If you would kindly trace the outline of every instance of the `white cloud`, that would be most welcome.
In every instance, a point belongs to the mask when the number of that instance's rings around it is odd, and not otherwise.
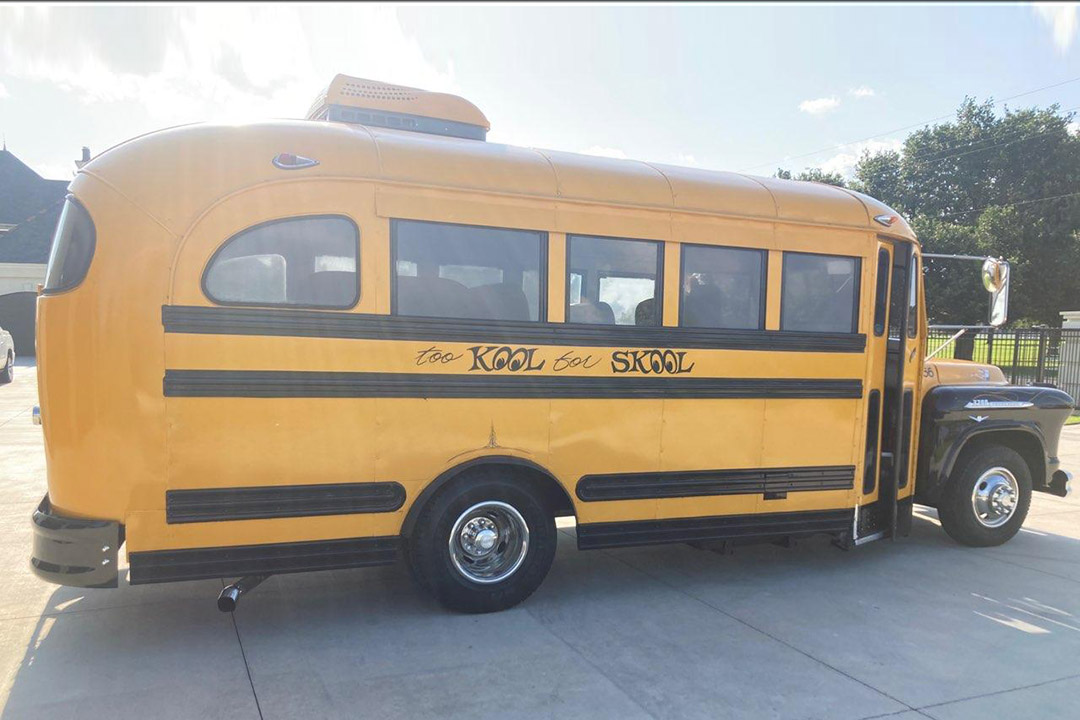
[[[584,154],[603,157],[621,159],[628,159],[626,153],[620,149],[595,145],[579,152]]]
[[[812,99],[803,101],[799,104],[798,109],[803,112],[816,116],[825,114],[833,111],[838,108],[840,104],[840,100],[834,96]]]
[[[1053,39],[1057,49],[1063,53],[1069,49],[1077,35],[1077,31],[1080,26],[1080,3],[1059,3],[1042,2],[1033,4],[1033,8],[1036,13],[1044,22],[1050,26]]]
[[[838,153],[824,162],[819,166],[821,170],[827,173],[839,173],[846,177],[851,177],[857,164],[864,153],[874,154],[885,151],[901,151],[904,142],[899,139],[889,139],[887,140],[869,140],[847,146],[842,152]]]
[[[874,89],[864,85],[854,88],[848,89],[848,94],[857,98],[866,98],[875,96],[876,94]]]
[[[322,5],[313,7],[281,6],[204,5],[181,7],[0,7],[0,66],[8,76],[50,83],[86,103],[138,102],[154,121],[164,125],[200,120],[233,120],[249,117],[302,117],[319,91],[339,72],[447,92],[458,92],[452,66],[438,68],[425,57],[416,39],[404,33],[393,7],[379,6]]]
[[[693,154],[681,153],[677,154],[675,164],[685,167],[698,167],[700,164]]]
[[[11,97],[6,87],[3,83],[0,83],[0,99],[3,99]]]

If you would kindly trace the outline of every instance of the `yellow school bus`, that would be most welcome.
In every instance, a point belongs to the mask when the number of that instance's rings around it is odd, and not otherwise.
[[[227,610],[266,575],[407,562],[421,586],[449,608],[477,613],[511,607],[537,589],[554,558],[557,517],[573,516],[579,549],[680,542],[745,542],[827,534],[844,549],[909,532],[914,501],[937,507],[946,532],[967,545],[1001,544],[1019,530],[1033,490],[1065,494],[1068,477],[1055,459],[1059,430],[1074,401],[1061,390],[1010,386],[993,366],[927,361],[920,246],[905,220],[873,198],[831,186],[507,146],[487,142],[488,121],[475,106],[458,97],[338,76],[301,121],[185,126],[142,136],[106,151],[78,171],[58,225],[38,312],[40,418],[46,446],[48,493],[34,515],[32,567],[46,581],[86,587],[115,587],[122,544],[132,584],[237,577],[218,601]]]

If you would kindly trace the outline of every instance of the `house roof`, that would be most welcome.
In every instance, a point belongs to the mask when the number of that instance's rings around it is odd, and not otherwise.
[[[0,149],[0,223],[18,225],[65,195],[68,181],[44,179],[9,151]]]
[[[0,235],[0,262],[17,262],[40,263],[47,262],[53,232],[67,189],[68,181],[44,179],[9,151],[3,148],[0,152],[0,224],[15,225],[14,229]]]
[[[62,193],[50,203],[6,233],[0,234],[0,262],[17,263],[46,263],[49,257],[53,235],[61,212],[66,194]]]

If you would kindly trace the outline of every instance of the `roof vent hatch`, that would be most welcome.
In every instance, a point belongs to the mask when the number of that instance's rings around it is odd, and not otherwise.
[[[307,119],[341,122],[483,141],[490,127],[488,120],[476,106],[461,97],[338,74],[309,110]]]

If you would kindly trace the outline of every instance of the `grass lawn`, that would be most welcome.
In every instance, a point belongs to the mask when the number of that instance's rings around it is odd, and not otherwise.
[[[1080,415],[1071,415],[1066,421],[1065,425],[1073,425],[1080,424]]]
[[[1013,335],[1009,333],[1000,333],[995,337],[993,359],[988,358],[988,345],[986,336],[981,334],[975,338],[972,361],[1000,365],[1011,365],[1013,358],[1013,346],[1015,341]],[[1038,339],[1023,337],[1021,351],[1016,358],[1020,367],[1033,367],[1037,366],[1038,348]],[[936,333],[927,341],[927,353],[930,353],[943,344],[952,333],[947,334],[943,337]],[[944,359],[953,359],[956,345],[954,341],[944,350],[935,357]]]
[[[1019,352],[1015,352],[1014,347],[1016,340],[1012,333],[1003,332],[996,335],[993,344],[993,357],[989,358],[987,338],[985,334],[978,335],[973,342],[973,362],[993,364],[1000,368],[1008,378],[1014,378],[1020,384],[1033,381],[1037,371],[1039,351],[1039,337],[1025,335],[1020,340]],[[1060,358],[1060,345],[1048,342],[1044,346],[1044,364],[1043,379],[1047,382],[1055,382],[1058,374]],[[928,354],[943,344],[948,336],[935,331],[928,340],[927,345]],[[937,355],[935,359],[950,359],[954,357],[956,346],[955,341]],[[1016,367],[1012,367],[1015,359]]]

